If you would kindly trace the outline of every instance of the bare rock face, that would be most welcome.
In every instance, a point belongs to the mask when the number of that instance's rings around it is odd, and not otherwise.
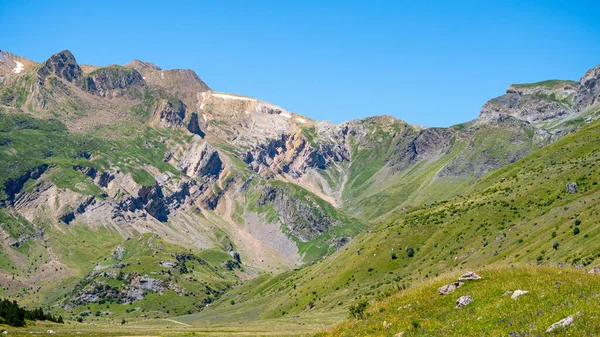
[[[157,126],[168,128],[180,127],[184,125],[185,116],[186,112],[184,104],[180,100],[173,101],[166,99],[162,99],[158,105],[154,113],[151,124]]]
[[[189,177],[218,177],[223,168],[223,164],[216,149],[206,142],[202,141],[199,137],[195,136],[194,141],[177,166],[177,168],[183,172]]]
[[[40,85],[43,84],[46,78],[51,75],[55,75],[60,78],[64,79],[69,82],[82,84],[83,76],[83,72],[70,51],[66,50],[53,55],[41,65],[37,72]]]
[[[90,73],[86,81],[86,90],[92,93],[106,98],[123,97],[131,99],[142,99],[146,84],[141,75],[137,70],[125,67],[115,65],[98,69]],[[133,89],[135,86],[137,90]]]
[[[279,188],[267,187],[257,200],[257,206],[263,206],[269,204],[273,206],[285,225],[288,229],[290,234],[305,242],[318,236],[337,224],[323,210],[310,203],[310,201],[302,198],[296,198],[290,191],[283,188]]]
[[[278,138],[259,145],[247,151],[242,154],[242,160],[248,164],[251,169],[264,175],[271,173],[289,173],[295,178],[299,177],[309,168],[325,169],[330,163],[349,159],[349,152],[345,147],[332,143],[320,143],[314,147],[310,144],[301,131],[291,135],[283,134]]]
[[[456,308],[460,308],[465,306],[473,302],[473,298],[470,296],[463,296],[459,298],[456,303]]]
[[[579,89],[574,99],[574,106],[578,111],[586,108],[596,104],[600,102],[600,66],[596,66],[598,67],[588,70],[586,73],[580,80],[579,85]]]

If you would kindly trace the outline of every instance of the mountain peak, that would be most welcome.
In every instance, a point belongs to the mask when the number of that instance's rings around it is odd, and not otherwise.
[[[43,63],[41,67],[38,71],[40,82],[43,82],[47,76],[53,74],[70,82],[74,82],[81,79],[83,75],[83,72],[72,53],[68,50],[64,50],[53,55]]]
[[[129,67],[136,69],[145,69],[162,70],[160,67],[154,64],[149,62],[145,62],[138,59],[134,59],[133,61],[124,65],[124,66]]]

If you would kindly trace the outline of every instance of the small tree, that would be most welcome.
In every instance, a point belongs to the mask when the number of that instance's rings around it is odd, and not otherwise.
[[[406,249],[405,248],[408,257],[411,258],[414,256],[415,252],[415,251],[411,246],[407,246]]]
[[[574,235],[576,235],[580,233],[580,231],[578,227],[575,227],[573,231]]]
[[[391,259],[393,260],[397,259],[397,256],[396,252],[392,251],[391,254]]]
[[[552,245],[553,249],[557,250],[559,246],[559,243],[556,241],[554,241]]]
[[[126,320],[123,318],[121,322],[122,325],[126,324]]]
[[[581,224],[581,220],[580,219],[576,219],[575,222],[575,226],[579,226]]]

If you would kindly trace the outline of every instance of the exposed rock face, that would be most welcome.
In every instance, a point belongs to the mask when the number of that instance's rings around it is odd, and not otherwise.
[[[289,234],[296,237],[305,242],[318,236],[329,229],[336,224],[323,210],[309,200],[294,197],[290,192],[284,189],[267,187],[258,199],[256,203],[260,206],[271,204],[279,215],[285,225],[289,230]]]
[[[92,72],[87,79],[86,83],[87,87],[86,89],[90,92],[106,98],[120,97],[124,97],[132,99],[141,99],[143,94],[142,92],[146,85],[140,73],[134,69],[118,66],[108,66]],[[133,92],[128,89],[136,86],[138,90]]]
[[[164,70],[154,64],[137,60],[130,62],[124,66],[137,70],[143,77],[145,81],[151,88],[158,89],[162,89],[172,94],[184,102],[184,104],[196,111],[202,100],[202,93],[211,90],[197,75],[194,71],[181,69],[168,70]]]
[[[319,143],[315,148],[308,142],[303,133],[299,132],[291,135],[283,134],[278,138],[259,145],[247,151],[242,154],[242,160],[248,164],[251,169],[265,176],[272,172],[277,173],[289,173],[292,177],[296,178],[300,176],[309,168],[326,169],[330,163],[346,160],[350,157],[348,150],[344,147],[338,144],[330,143]]]
[[[186,112],[184,104],[180,100],[174,101],[163,99],[158,105],[154,113],[152,120],[152,124],[156,126],[166,127],[167,128],[179,127],[184,125],[185,116]]]
[[[40,84],[43,84],[46,78],[50,75],[55,75],[69,82],[78,82],[81,84],[83,77],[83,72],[70,51],[66,50],[53,55],[41,65],[37,72]]]
[[[511,116],[532,123],[538,123],[558,120],[570,115],[573,111],[571,107],[572,98],[575,94],[577,86],[575,82],[565,81],[560,85],[550,88],[542,86],[532,87],[510,86],[505,95],[495,98],[485,103],[477,120],[481,124],[503,116]]]
[[[202,141],[199,137],[195,136],[194,141],[177,166],[177,168],[183,172],[188,176],[193,178],[198,177],[218,177],[223,168],[223,164],[216,149],[206,142]]]
[[[574,99],[574,106],[578,111],[586,108],[600,102],[600,66],[596,66],[598,67],[588,70],[586,73],[580,80],[579,85],[579,89]]]
[[[15,197],[21,190],[26,182],[30,179],[37,179],[48,169],[48,165],[44,164],[28,172],[23,175],[17,178],[13,179],[8,179],[5,183],[4,189],[8,197],[8,202],[14,202]]]

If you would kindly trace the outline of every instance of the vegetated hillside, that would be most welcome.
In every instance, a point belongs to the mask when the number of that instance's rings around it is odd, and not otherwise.
[[[579,82],[559,81],[509,87],[507,94],[487,102],[477,120],[449,128],[421,128],[387,116],[351,121],[338,125],[314,121],[258,99],[213,91],[191,70],[166,70],[142,61],[104,67],[80,65],[69,51],[63,51],[38,64],[5,52],[0,75],[0,210],[1,232],[0,277],[2,294],[19,299],[20,303],[40,303],[84,317],[107,302],[116,307],[106,319],[121,315],[128,318],[161,317],[199,311],[241,283],[254,278],[249,287],[265,280],[272,283],[271,273],[293,285],[288,277],[300,277],[292,270],[320,261],[356,260],[372,268],[363,281],[382,273],[372,265],[380,260],[363,260],[366,251],[380,244],[385,229],[374,227],[369,234],[358,234],[414,206],[450,198],[465,192],[477,179],[524,156],[597,118],[599,68],[591,69]],[[336,302],[350,297],[339,292],[348,280],[338,280],[324,293],[285,295],[280,305],[252,312],[253,317],[271,317]],[[403,225],[401,243],[410,242],[420,254],[417,244],[438,233],[431,221],[422,222],[421,216],[446,204],[438,204],[411,211]],[[323,261],[301,271],[316,284],[320,276],[361,278],[349,263],[338,276],[322,269]],[[415,267],[407,263],[393,278],[407,278]],[[436,273],[434,266],[422,269],[422,275]],[[399,257],[389,267],[401,268]],[[19,72],[13,70],[19,62],[25,64]],[[140,250],[131,259],[131,249]],[[231,293],[230,299],[247,287]],[[430,216],[442,222],[442,215]],[[260,304],[262,297],[251,296]]]
[[[265,318],[319,312],[326,314],[338,311],[347,311],[348,307],[364,299],[384,298],[403,288],[452,271],[479,268],[490,265],[569,266],[590,268],[597,265],[600,257],[600,245],[596,239],[600,233],[599,198],[600,160],[600,122],[594,122],[521,160],[487,176],[462,195],[451,200],[412,208],[361,234],[333,255],[306,268],[274,276],[258,278],[226,294],[218,304],[205,312],[196,315],[194,319],[218,315],[232,318],[240,315],[248,317]]]
[[[548,335],[559,336],[595,336],[600,328],[597,304],[599,298],[600,276],[571,268],[543,267],[508,267],[485,268],[477,272],[483,279],[463,282],[464,284],[450,294],[440,295],[437,288],[456,282],[461,274],[455,272],[446,274],[397,293],[381,301],[371,303],[364,312],[326,332],[320,333],[316,336],[456,336],[542,336],[553,324],[572,316],[572,325],[557,327]],[[458,299],[464,296],[470,296],[473,301],[462,308],[456,308]],[[514,296],[516,290],[527,291],[519,296]]]

